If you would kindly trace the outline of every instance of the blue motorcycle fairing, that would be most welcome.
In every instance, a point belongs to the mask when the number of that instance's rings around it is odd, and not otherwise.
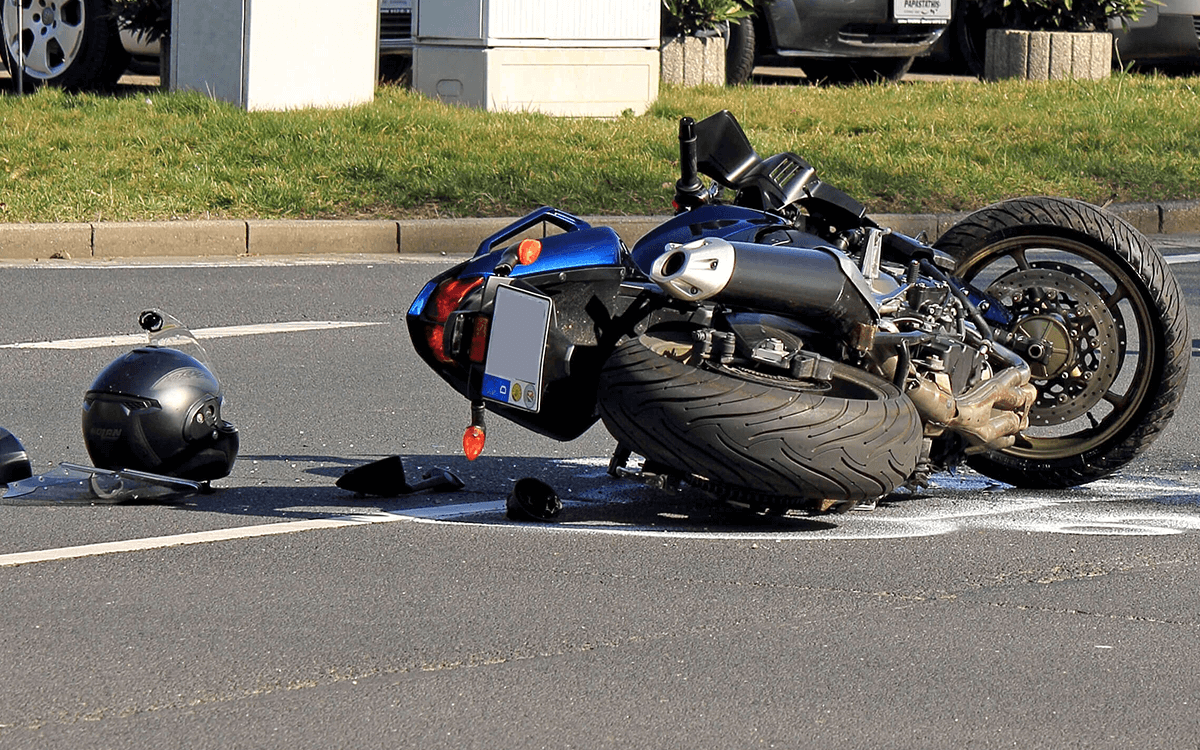
[[[517,265],[509,275],[513,277],[521,277],[579,268],[622,265],[621,252],[621,240],[613,229],[606,227],[597,227],[584,230],[546,236],[540,239],[542,250],[536,261],[526,265]],[[498,248],[488,253],[473,258],[455,274],[460,277],[473,275],[486,276],[493,272],[505,248]]]
[[[476,251],[475,256],[487,255],[498,246],[506,245],[509,241],[539,225],[551,224],[568,233],[592,228],[590,224],[576,216],[549,206],[542,206],[483,240]]]
[[[622,243],[615,231],[607,227],[590,228],[541,237],[542,251],[533,263],[516,266],[509,275],[513,277],[523,277],[574,269],[622,266]],[[426,284],[410,306],[409,317],[416,317],[421,314],[430,296],[440,282],[448,278],[486,277],[492,275],[506,247],[500,247],[482,255],[478,255],[440,274]]]
[[[617,336],[610,329],[619,323],[625,304],[619,301],[621,284],[629,273],[625,247],[613,229],[546,219],[565,231],[540,238],[542,249],[536,261],[512,267],[509,277],[554,299],[581,294],[591,301],[585,305],[575,300],[553,315],[546,357],[557,364],[547,370],[539,413],[532,413],[487,401],[487,409],[533,431],[562,441],[576,438],[598,420],[595,404],[596,382],[603,361]],[[463,397],[478,399],[482,366],[464,361],[446,362],[434,357],[428,335],[431,326],[448,326],[429,317],[426,310],[440,284],[451,279],[486,279],[496,274],[497,265],[509,265],[516,240],[538,224],[528,216],[486,240],[481,253],[444,271],[426,284],[410,306],[407,316],[408,330],[418,355]],[[475,306],[487,304],[486,294],[475,293]]]
[[[773,226],[788,226],[783,219],[767,212],[730,205],[704,205],[678,215],[669,221],[650,231],[636,242],[631,252],[633,260],[639,270],[648,276],[653,261],[661,255],[667,243],[685,244],[702,237],[717,237],[732,241],[752,242],[762,229]]]

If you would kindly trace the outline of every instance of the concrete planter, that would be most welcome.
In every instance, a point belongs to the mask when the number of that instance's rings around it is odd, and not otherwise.
[[[1003,29],[990,29],[987,34],[985,62],[985,80],[1012,78],[1032,80],[1101,79],[1111,76],[1113,37],[1109,32],[1025,31]]]
[[[660,77],[663,82],[687,86],[710,85],[725,86],[725,39],[719,36],[703,37],[688,36],[664,38],[660,47],[661,57],[661,70]]]

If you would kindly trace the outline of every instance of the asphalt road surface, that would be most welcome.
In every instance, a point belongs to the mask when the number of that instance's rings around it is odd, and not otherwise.
[[[1062,493],[1018,491],[969,473],[937,477],[929,492],[832,518],[751,518],[687,493],[671,496],[605,476],[612,440],[601,427],[562,445],[492,419],[485,456],[468,464],[457,447],[469,407],[416,360],[402,318],[421,284],[452,259],[363,258],[168,264],[57,262],[0,265],[0,422],[24,443],[38,472],[88,460],[79,430],[81,396],[101,367],[128,348],[141,309],[162,308],[197,329],[228,395],[225,416],[240,428],[242,447],[234,472],[214,493],[139,504],[86,504],[61,494],[0,500],[0,748],[325,747],[738,747],[1194,747],[1200,734],[1200,484],[1195,387],[1171,427],[1150,452],[1112,479]],[[458,492],[369,500],[333,486],[346,468],[400,454],[411,478],[438,466],[456,472],[467,484]],[[566,502],[561,524],[535,525],[508,521],[502,505],[515,480],[526,475],[546,480]],[[1194,330],[1200,330],[1200,237],[1162,240],[1187,293]]]

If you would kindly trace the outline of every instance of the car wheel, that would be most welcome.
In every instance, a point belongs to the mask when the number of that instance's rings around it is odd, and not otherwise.
[[[957,14],[948,33],[953,55],[971,74],[981,79],[985,77],[986,36],[989,29],[1001,27],[1003,23],[997,16],[987,14],[975,3],[960,3],[957,7]]]
[[[754,67],[756,50],[756,37],[753,19],[748,18],[738,23],[729,23],[726,41],[726,85],[739,85],[749,81]]]
[[[121,44],[117,19],[109,17],[110,9],[107,0],[4,0],[0,20],[3,30],[5,61],[9,71],[16,80],[19,54],[24,53],[24,84],[30,88],[42,85],[52,85],[72,90],[109,88],[113,85],[124,71],[130,57]]]

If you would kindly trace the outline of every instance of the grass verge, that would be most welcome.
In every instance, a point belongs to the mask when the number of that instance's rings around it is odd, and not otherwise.
[[[398,88],[380,88],[373,103],[350,109],[247,113],[196,94],[156,93],[109,97],[44,89],[28,97],[0,96],[0,222],[114,221],[213,218],[412,218],[519,215],[547,203],[580,214],[666,213],[677,168],[676,119],[728,108],[738,117],[761,154],[792,150],[814,164],[822,178],[856,196],[874,213],[962,211],[1015,195],[1054,194],[1098,202],[1133,202],[1200,198],[1200,118],[1196,117],[1200,79],[1118,74],[1108,81],[912,83],[838,88],[787,86],[682,89],[666,86],[647,115],[606,120],[553,118],[531,113],[491,113],[450,107]]]

